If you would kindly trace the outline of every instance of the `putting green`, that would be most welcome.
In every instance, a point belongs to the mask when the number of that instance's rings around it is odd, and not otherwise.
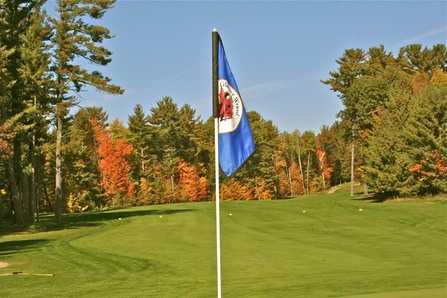
[[[236,202],[226,202],[222,204],[223,293],[225,297],[356,297],[360,298],[411,297],[446,297],[447,273],[447,201],[415,201],[395,203],[379,203],[351,198],[344,191],[289,200]],[[215,297],[215,260],[214,205],[209,202],[154,206],[68,216],[62,229],[51,225],[50,218],[45,218],[42,224],[48,230],[4,235],[0,237],[0,261],[10,263],[0,271],[0,297]],[[14,271],[29,273],[52,273],[55,277],[27,275],[1,276]]]

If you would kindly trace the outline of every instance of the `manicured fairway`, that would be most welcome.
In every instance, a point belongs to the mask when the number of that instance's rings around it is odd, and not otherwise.
[[[280,201],[225,202],[222,207],[223,255],[223,293],[225,297],[355,297],[359,298],[418,297],[447,297],[447,203],[438,201],[424,202],[379,203],[351,198],[344,192]],[[15,271],[31,273],[54,273],[55,277],[33,276],[0,276],[0,297],[215,297],[215,264],[214,205],[208,202],[135,208],[108,212],[70,216],[64,229],[41,232],[2,235],[0,239],[0,261],[8,262],[10,266],[0,270],[0,274]]]

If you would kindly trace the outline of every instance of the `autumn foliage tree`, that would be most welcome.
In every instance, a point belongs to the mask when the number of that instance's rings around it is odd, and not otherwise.
[[[179,185],[178,185],[180,196],[185,199],[189,201],[198,201],[207,197],[208,195],[208,184],[206,178],[199,176],[197,169],[193,166],[184,161],[180,161],[178,166],[179,178]]]
[[[130,180],[131,168],[128,158],[132,155],[133,150],[132,146],[124,139],[116,138],[117,139],[112,139],[111,135],[96,122],[96,120],[92,120],[92,124],[97,142],[98,144],[97,151],[99,158],[99,167],[101,175],[101,185],[105,191],[107,197],[111,200],[114,205],[122,205],[134,195],[135,188],[134,183]]]
[[[324,190],[326,187],[326,181],[330,181],[331,175],[333,170],[331,166],[329,165],[327,157],[326,152],[317,139],[316,149],[316,153],[321,174],[322,178],[323,188]]]
[[[246,185],[243,184],[236,179],[234,178],[230,178],[221,185],[221,199],[224,200],[251,200],[255,199],[255,195],[253,189],[252,189]]]

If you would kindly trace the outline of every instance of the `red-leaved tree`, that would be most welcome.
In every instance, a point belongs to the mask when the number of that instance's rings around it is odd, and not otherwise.
[[[97,150],[99,158],[99,167],[101,175],[101,184],[108,198],[114,203],[118,203],[119,205],[123,205],[125,199],[129,199],[134,195],[135,189],[135,185],[130,179],[131,167],[128,159],[131,155],[133,150],[132,146],[124,139],[113,139],[108,132],[93,119],[92,121],[92,125],[97,143]]]

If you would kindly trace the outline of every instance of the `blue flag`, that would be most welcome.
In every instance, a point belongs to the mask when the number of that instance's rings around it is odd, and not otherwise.
[[[220,167],[227,176],[233,175],[244,163],[255,150],[255,145],[247,114],[240,95],[238,87],[227,60],[222,42],[219,39],[218,56],[218,85],[219,111],[219,159]]]

